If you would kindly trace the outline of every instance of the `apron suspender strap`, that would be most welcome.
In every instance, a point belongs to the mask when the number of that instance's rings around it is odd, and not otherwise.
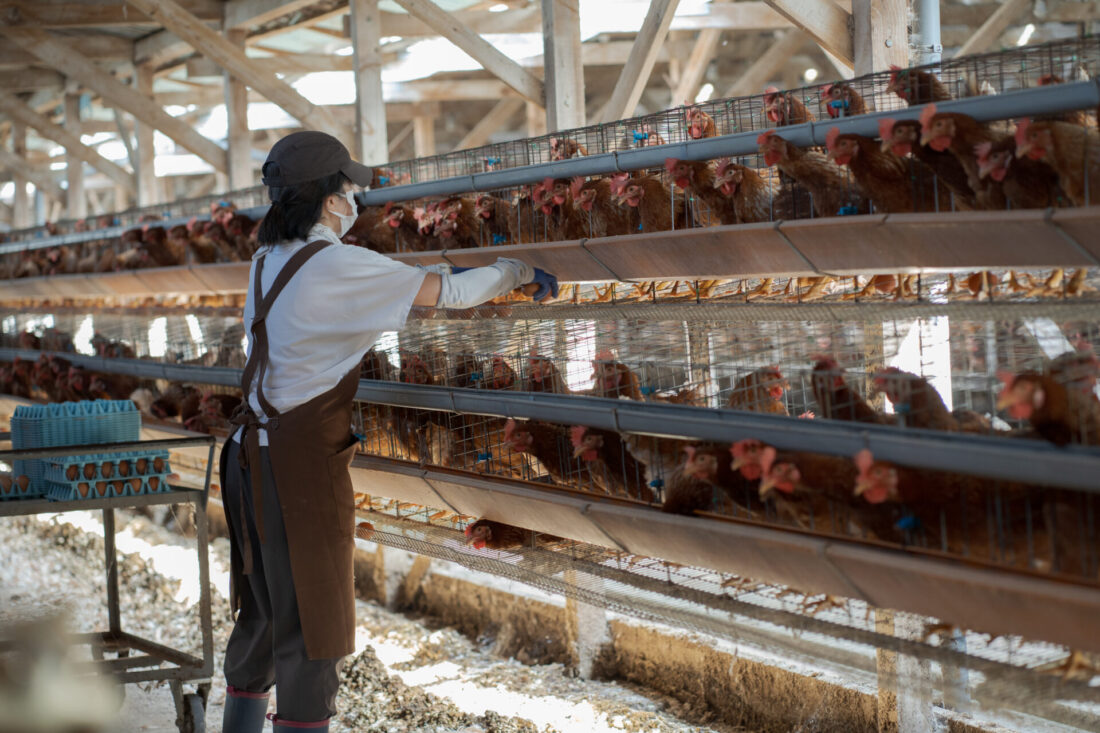
[[[292,278],[313,256],[332,243],[325,240],[316,240],[308,244],[293,255],[280,270],[268,294],[264,296],[262,292],[263,255],[257,259],[254,283],[255,312],[250,329],[250,354],[242,376],[242,390],[244,398],[240,409],[232,421],[242,426],[240,457],[240,466],[251,469],[251,486],[256,525],[260,541],[263,542],[262,471],[259,455],[258,419],[249,406],[248,397],[253,381],[257,377],[257,400],[272,429],[277,429],[279,413],[266,399],[263,389],[263,382],[269,361],[269,346],[266,324],[266,319],[276,299]],[[250,574],[252,569],[252,550],[245,512],[244,495],[242,491],[240,512],[243,535],[242,542],[243,574]]]

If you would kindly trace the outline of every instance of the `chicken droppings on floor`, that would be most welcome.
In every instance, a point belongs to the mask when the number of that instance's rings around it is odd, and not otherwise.
[[[667,712],[668,704],[656,696],[651,698],[613,682],[574,679],[561,665],[527,666],[489,654],[493,639],[470,640],[451,628],[440,628],[358,601],[357,653],[345,660],[333,731],[515,733],[632,731],[662,733],[718,730],[685,723]],[[107,628],[101,520],[99,513],[85,512],[0,521],[0,544],[6,555],[0,566],[0,628],[17,621],[65,612],[71,632],[83,632]],[[117,514],[124,630],[198,655],[201,647],[194,554],[180,551],[195,545],[140,516]],[[216,657],[213,687],[207,713],[207,731],[219,732],[225,691],[220,658],[231,628],[226,592],[229,544],[220,538],[211,545],[212,600]],[[171,694],[166,684],[128,685],[117,731],[169,732],[176,730]]]

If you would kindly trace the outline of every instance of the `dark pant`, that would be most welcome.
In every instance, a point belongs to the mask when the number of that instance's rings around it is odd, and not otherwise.
[[[227,684],[244,691],[263,692],[277,685],[277,714],[280,719],[301,722],[321,721],[334,716],[341,659],[310,660],[307,655],[292,575],[287,539],[268,450],[265,446],[260,449],[264,534],[264,542],[259,541],[251,488],[250,470],[239,468],[239,444],[231,441],[227,454],[227,474],[222,496],[234,543],[243,548],[243,522],[252,546],[252,571],[240,590],[242,606],[226,648],[224,670]]]

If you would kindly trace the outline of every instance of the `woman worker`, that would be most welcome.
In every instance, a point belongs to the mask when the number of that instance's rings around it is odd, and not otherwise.
[[[361,358],[383,331],[402,329],[412,305],[458,308],[476,306],[525,284],[537,283],[536,300],[557,292],[556,278],[519,261],[501,258],[494,265],[460,271],[438,266],[431,271],[402,264],[370,250],[341,244],[340,239],[356,218],[352,187],[370,184],[371,170],[354,161],[339,140],[320,132],[296,132],[275,143],[261,171],[273,204],[260,225],[243,318],[250,337],[241,390],[248,396],[233,423],[240,426],[221,454],[220,472],[232,547],[232,608],[239,614],[227,645],[224,669],[228,688],[222,729],[229,733],[258,733],[264,725],[270,687],[278,687],[274,731],[309,729],[326,731],[334,711],[340,660],[353,651],[355,618],[353,599],[353,493],[348,467],[358,444],[350,429]]]

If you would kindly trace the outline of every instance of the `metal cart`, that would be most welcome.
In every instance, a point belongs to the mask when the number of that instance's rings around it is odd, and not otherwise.
[[[167,681],[171,688],[177,713],[176,724],[181,733],[198,733],[205,730],[205,708],[211,686],[213,670],[213,639],[208,558],[208,524],[205,510],[214,462],[215,439],[212,435],[173,439],[21,450],[0,450],[0,461],[53,458],[87,454],[91,450],[99,453],[209,446],[205,484],[202,489],[177,488],[161,493],[59,502],[42,498],[0,501],[0,517],[103,509],[109,626],[108,630],[77,635],[77,643],[88,644],[102,671],[112,673],[121,683]],[[183,503],[194,505],[200,589],[200,614],[202,638],[202,654],[200,658],[121,630],[120,607],[115,539],[115,509]],[[0,442],[10,445],[10,433],[0,433]],[[194,692],[185,692],[184,683],[194,686]],[[0,652],[9,647],[0,641]]]

